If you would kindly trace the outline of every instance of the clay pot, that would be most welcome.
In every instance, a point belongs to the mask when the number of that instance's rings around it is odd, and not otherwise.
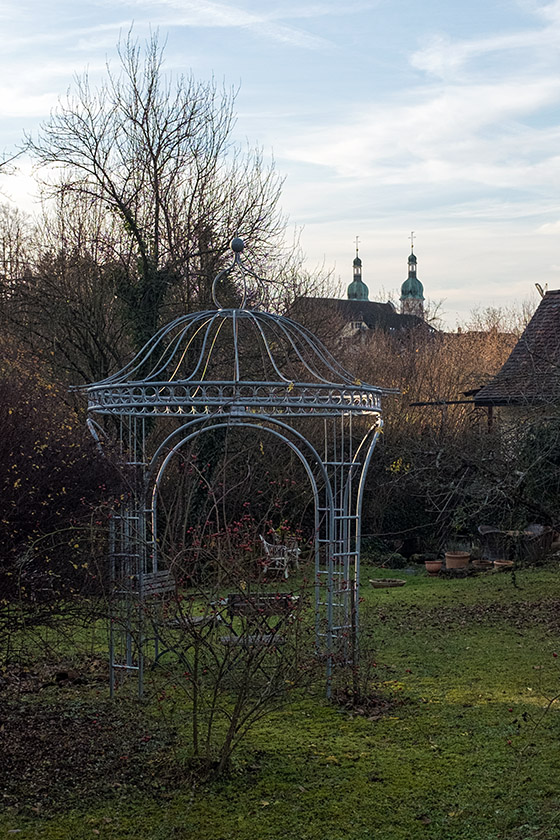
[[[493,561],[482,558],[472,560],[472,564],[475,569],[479,571],[485,571],[493,569]]]
[[[495,560],[493,566],[494,564],[494,570],[499,571],[508,571],[512,569],[514,565],[514,562],[510,560]]]
[[[437,559],[435,560],[429,560],[425,561],[425,567],[427,572],[429,576],[438,576],[438,575],[442,568],[442,559]]]
[[[470,552],[466,551],[447,551],[445,554],[445,559],[446,569],[464,569],[468,568],[470,557]]]

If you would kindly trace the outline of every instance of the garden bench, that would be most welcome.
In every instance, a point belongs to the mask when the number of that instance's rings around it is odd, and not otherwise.
[[[299,601],[298,597],[287,593],[261,594],[252,596],[241,593],[234,593],[227,596],[226,601],[226,608],[231,634],[221,638],[221,642],[229,646],[250,648],[259,647],[273,647],[284,644],[286,639],[278,633],[286,622],[292,618]],[[241,631],[236,633],[234,619],[241,619]],[[271,622],[276,618],[277,622]]]
[[[142,579],[143,597],[146,616],[151,624],[153,635],[146,635],[145,640],[152,639],[154,646],[153,666],[159,663],[163,656],[172,653],[187,667],[191,667],[186,657],[188,651],[212,629],[220,620],[220,615],[214,612],[206,614],[194,615],[181,610],[177,596],[177,582],[172,572],[166,568],[155,572],[144,574]],[[168,612],[168,607],[174,603],[177,607]],[[148,606],[149,601],[153,601],[153,608]]]
[[[121,595],[148,598],[168,595],[176,592],[177,585],[174,576],[170,570],[166,569],[162,569],[157,571],[143,574],[140,581],[140,575],[136,574],[128,575],[123,576],[115,580],[114,594]]]
[[[149,597],[158,597],[176,593],[177,586],[175,578],[172,572],[168,569],[164,569],[153,572],[144,574],[142,578],[143,594],[144,598]]]
[[[172,594],[176,592],[176,582],[172,572],[168,569],[162,569],[157,571],[143,574],[140,582],[140,575],[136,574],[126,575],[114,579],[114,594],[123,596],[140,598],[141,593],[144,599]],[[142,594],[139,588],[142,587]]]

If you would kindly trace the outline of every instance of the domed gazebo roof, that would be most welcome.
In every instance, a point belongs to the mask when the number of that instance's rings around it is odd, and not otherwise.
[[[240,308],[221,308],[216,295],[217,283],[237,266],[245,273],[253,273],[241,266],[240,255],[244,243],[236,238],[232,244],[235,254],[234,263],[215,278],[213,290],[216,309],[192,313],[179,317],[158,331],[130,363],[117,373],[87,387],[90,411],[94,413],[140,416],[190,415],[218,413],[234,415],[328,415],[351,412],[363,413],[380,412],[380,399],[383,389],[363,384],[340,365],[329,351],[308,329],[289,318],[245,307],[245,294]]]

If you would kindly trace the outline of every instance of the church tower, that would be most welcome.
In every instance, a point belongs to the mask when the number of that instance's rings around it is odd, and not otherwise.
[[[356,237],[356,255],[353,264],[353,282],[348,286],[347,295],[349,300],[369,301],[369,291],[367,286],[362,279],[362,262],[358,255],[358,237]]]
[[[414,231],[411,234],[411,253],[408,259],[408,277],[402,285],[400,298],[401,306],[401,314],[414,315],[423,319],[424,317],[424,303],[423,286],[417,277],[417,259],[413,251],[413,247]]]

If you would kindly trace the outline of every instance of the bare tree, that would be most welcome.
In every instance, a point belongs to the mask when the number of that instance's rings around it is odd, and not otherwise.
[[[1,291],[4,296],[9,295],[17,280],[22,277],[29,266],[32,250],[32,227],[28,216],[17,208],[9,204],[5,203],[0,205],[0,275]]]
[[[120,73],[114,74],[109,68],[105,82],[96,90],[91,88],[87,75],[77,78],[74,89],[29,145],[40,166],[59,169],[59,178],[50,184],[51,193],[74,193],[84,196],[115,219],[134,256],[120,276],[114,290],[122,305],[135,346],[140,346],[155,332],[166,304],[184,296],[188,309],[206,305],[209,297],[209,285],[223,261],[232,231],[249,239],[256,258],[267,255],[281,239],[286,225],[278,207],[282,182],[272,166],[264,166],[261,152],[250,149],[243,153],[232,146],[235,91],[218,90],[214,82],[199,82],[191,75],[172,81],[162,70],[163,52],[154,36],[143,51],[130,37],[119,47]]]
[[[4,303],[1,316],[5,333],[16,343],[43,357],[59,379],[89,381],[102,378],[121,365],[130,347],[123,321],[123,305],[116,297],[116,285],[133,258],[128,242],[121,237],[114,219],[88,199],[74,194],[60,193],[54,206],[47,209],[32,229],[29,224],[22,234],[16,224],[22,215],[0,212],[0,260],[4,269]]]
[[[495,333],[510,334],[519,337],[527,325],[535,311],[537,303],[534,297],[525,299],[518,305],[513,305],[502,307],[489,306],[484,308],[478,307],[470,311],[467,321],[460,328],[466,331],[490,332]]]

